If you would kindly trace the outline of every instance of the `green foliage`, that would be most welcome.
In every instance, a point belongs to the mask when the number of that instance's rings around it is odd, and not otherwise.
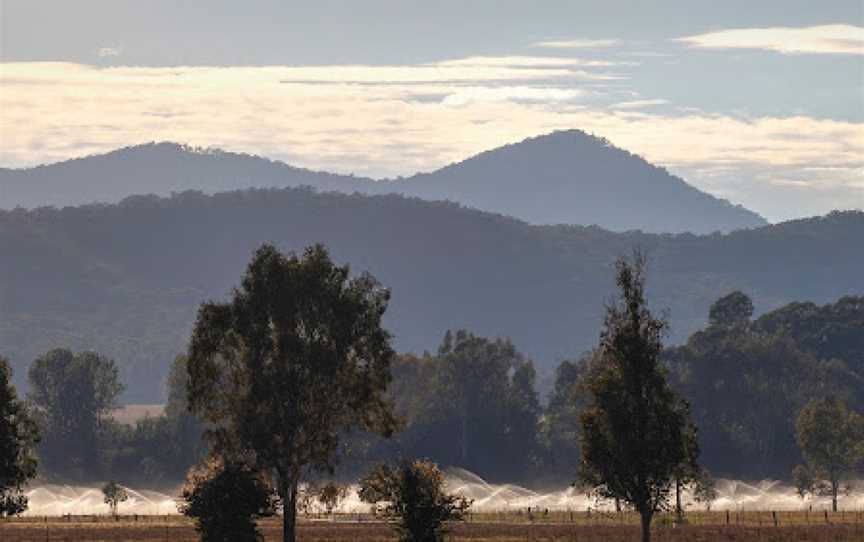
[[[835,369],[847,373],[844,377],[854,383],[846,396],[858,409],[864,409],[864,296],[845,296],[835,302],[820,306],[810,302],[794,302],[762,316],[754,323],[755,329],[762,333],[783,335],[793,337],[799,348],[812,354],[820,360],[834,365]]]
[[[589,397],[586,385],[595,358],[592,352],[575,361],[563,361],[556,370],[553,388],[541,422],[540,437],[543,465],[540,472],[554,480],[559,480],[561,476],[570,476],[579,466],[581,454],[579,439],[581,429],[580,416],[589,403]]]
[[[735,291],[717,300],[711,307],[709,313],[709,325],[734,327],[735,326],[746,325],[750,320],[754,311],[752,300],[746,295],[740,291]]]
[[[124,487],[117,484],[114,480],[111,480],[102,487],[102,491],[105,503],[109,505],[112,515],[116,516],[119,504],[128,500],[128,494]]]
[[[252,453],[257,466],[271,472],[284,506],[284,539],[294,541],[297,487],[306,469],[333,470],[341,432],[355,426],[390,435],[396,424],[391,404],[384,395],[390,379],[390,364],[393,357],[389,334],[380,323],[390,295],[369,274],[349,279],[349,267],[334,265],[325,248],[319,245],[308,248],[302,256],[284,255],[268,244],[256,251],[239,286],[228,303],[206,303],[201,306],[189,349],[187,390],[190,408],[209,425],[207,435],[219,453]]]
[[[288,251],[320,241],[332,249],[334,257],[374,274],[394,290],[386,323],[399,350],[421,352],[436,345],[444,329],[458,325],[485,335],[507,336],[534,361],[540,375],[551,372],[560,359],[590,349],[596,340],[596,325],[612,286],[607,273],[616,256],[641,245],[663,260],[651,286],[655,298],[671,308],[671,342],[681,342],[703,325],[710,303],[735,288],[750,293],[757,308],[775,307],[799,299],[823,303],[849,293],[860,293],[864,253],[859,249],[864,233],[864,212],[846,212],[721,235],[651,235],[639,232],[613,233],[594,227],[572,226],[540,227],[452,204],[389,196],[366,197],[295,189],[243,190],[210,196],[187,191],[170,197],[135,196],[115,205],[0,211],[0,250],[5,256],[0,271],[0,341],[14,368],[19,390],[25,382],[28,363],[58,344],[75,351],[91,348],[117,361],[123,382],[131,384],[122,399],[130,403],[159,403],[171,359],[186,348],[198,305],[204,300],[221,298],[237,280],[254,248],[267,239]]]
[[[94,475],[94,469],[100,462],[97,452],[107,417],[123,388],[118,378],[118,370],[114,361],[93,352],[74,353],[65,349],[54,349],[35,360],[31,366],[28,375],[30,386],[28,398],[35,406],[42,428],[43,439],[40,449],[40,458],[46,470],[81,480]]]
[[[741,318],[734,326],[717,322],[691,336],[685,345],[667,350],[663,355],[672,368],[678,386],[691,403],[695,420],[700,429],[700,445],[704,451],[703,462],[726,476],[758,478],[786,476],[800,459],[795,440],[794,416],[812,398],[825,395],[838,395],[856,402],[864,398],[864,373],[855,368],[860,351],[854,349],[864,335],[864,298],[843,298],[835,304],[822,307],[796,303],[766,314],[753,322]],[[846,355],[849,359],[825,359],[825,355]],[[740,298],[738,304],[744,306],[749,304]]]
[[[815,491],[817,487],[823,493],[831,496],[833,510],[837,511],[837,499],[843,480],[848,478],[864,457],[864,416],[848,409],[844,403],[835,398],[813,399],[806,404],[799,414],[795,422],[796,438],[806,463],[792,471],[800,495]]]
[[[179,507],[181,513],[196,520],[196,528],[200,534],[202,542],[256,542],[264,540],[256,526],[256,519],[274,515],[278,502],[274,491],[260,474],[244,463],[228,461],[218,458],[210,458],[203,466],[191,469],[181,492],[182,502]]]
[[[38,429],[24,403],[17,398],[16,390],[11,383],[11,370],[6,359],[0,356],[0,517],[20,514],[27,508],[28,500],[23,493],[24,485],[36,475],[37,463],[35,455],[35,447],[39,440]]]
[[[536,374],[532,362],[519,353],[509,340],[478,337],[465,330],[446,333],[437,354],[420,357],[408,355],[398,357],[394,367],[394,384],[390,392],[398,412],[406,421],[405,431],[396,436],[390,456],[412,457],[425,456],[443,464],[461,466],[488,478],[512,481],[527,478],[538,455],[538,421],[541,411],[535,385]]]
[[[385,502],[383,512],[386,517],[397,520],[397,529],[401,540],[408,542],[438,542],[443,540],[446,532],[444,523],[463,520],[473,501],[468,499],[447,494],[445,490],[443,474],[433,462],[426,460],[418,460],[411,462],[403,462],[396,467],[381,465],[374,469],[360,481],[359,497],[365,502],[373,504]]]
[[[597,362],[587,384],[591,403],[582,413],[582,461],[579,478],[603,497],[621,500],[632,505],[641,515],[643,540],[650,540],[650,524],[654,514],[666,506],[672,482],[683,464],[693,460],[688,454],[690,424],[688,407],[670,388],[659,358],[662,348],[662,337],[667,327],[666,321],[654,317],[644,303],[644,258],[637,252],[632,263],[622,259],[617,262],[616,282],[620,290],[620,298],[608,306],[597,354]]]

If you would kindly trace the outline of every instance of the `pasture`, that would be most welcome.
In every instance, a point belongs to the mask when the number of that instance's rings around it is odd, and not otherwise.
[[[842,541],[864,541],[864,511],[822,512],[690,512],[684,525],[674,525],[671,516],[660,516],[654,523],[654,540],[671,542]],[[449,540],[481,542],[551,541],[628,542],[639,538],[637,517],[633,513],[539,512],[509,512],[472,514],[468,522],[451,526]],[[198,539],[192,522],[181,516],[124,516],[116,518],[96,515],[91,516],[41,517],[11,518],[0,521],[0,540],[22,542],[65,541],[69,542],[146,541],[192,542]],[[338,515],[334,517],[305,517],[299,523],[300,539],[306,541],[331,541],[346,540],[368,542],[397,540],[389,525],[365,515]],[[269,518],[258,523],[267,541],[281,541],[281,519]]]

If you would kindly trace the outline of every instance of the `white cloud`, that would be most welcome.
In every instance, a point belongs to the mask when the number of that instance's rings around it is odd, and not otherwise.
[[[614,47],[622,44],[621,40],[615,39],[574,39],[570,40],[559,40],[543,41],[532,44],[533,47],[560,49],[583,49],[606,48]]]
[[[621,64],[609,61],[587,60],[567,57],[505,56],[499,57],[476,56],[459,59],[442,61],[432,65],[443,67],[556,67],[609,67]]]
[[[102,58],[111,57],[119,57],[122,53],[122,48],[114,47],[103,47],[98,49],[96,53],[98,57]]]
[[[571,101],[581,97],[584,93],[578,89],[518,86],[506,86],[502,87],[472,87],[461,89],[447,96],[442,100],[442,104],[448,106],[463,106],[483,102],[533,102],[538,103]]]
[[[864,27],[838,24],[796,28],[790,27],[752,28],[730,29],[675,39],[692,47],[712,49],[763,49],[789,54],[839,54],[864,55]]]
[[[669,104],[668,100],[661,99],[645,99],[643,100],[638,100],[626,101],[613,104],[609,107],[613,109],[639,109]]]
[[[692,183],[777,218],[813,211],[816,200],[823,212],[833,206],[864,206],[864,123],[813,118],[804,116],[748,118],[691,111],[672,114],[636,107],[659,104],[659,100],[635,99],[616,109],[588,105],[593,83],[574,78],[570,67],[481,69],[469,66],[370,66],[105,68],[66,63],[0,63],[0,141],[0,165],[17,167],[74,157],[152,140],[169,140],[259,154],[312,168],[389,177],[432,169],[494,147],[558,129],[577,128],[609,138],[615,144],[684,175]],[[776,180],[803,180],[812,187],[779,185]],[[784,200],[770,190],[793,191],[797,200]]]

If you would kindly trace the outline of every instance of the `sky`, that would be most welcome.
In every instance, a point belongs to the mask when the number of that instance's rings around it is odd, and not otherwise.
[[[713,1],[399,0],[235,1],[215,0],[0,0],[0,167],[28,167],[146,142],[165,140],[263,155],[299,166],[383,178],[429,171],[488,149],[558,129],[583,129],[664,167],[703,190],[749,208],[774,221],[823,214],[834,209],[864,208],[864,1]]]

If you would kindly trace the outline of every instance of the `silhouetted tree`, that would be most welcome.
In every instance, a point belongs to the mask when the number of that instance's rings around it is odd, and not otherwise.
[[[342,430],[357,426],[389,435],[397,423],[384,393],[390,380],[390,363],[394,355],[389,334],[380,324],[390,296],[371,275],[349,278],[349,267],[334,265],[323,245],[310,246],[301,257],[284,255],[268,244],[257,250],[240,285],[229,303],[206,303],[201,306],[191,341],[188,364],[188,396],[190,408],[213,427],[206,432],[217,450],[242,449],[252,451],[257,466],[271,473],[284,506],[284,540],[294,542],[298,484],[307,469],[332,470]]]
[[[847,478],[864,458],[864,417],[848,409],[844,403],[834,398],[811,400],[800,412],[796,421],[796,438],[806,463],[793,473],[800,494],[816,491],[832,496],[832,510],[837,512],[837,501],[843,480]]]
[[[397,529],[401,540],[408,542],[441,542],[446,533],[444,526],[446,522],[461,521],[465,516],[472,503],[469,499],[450,495],[445,492],[443,475],[435,464],[427,460],[418,460],[411,462],[404,462],[394,468],[387,465],[378,466],[360,481],[359,497],[365,502],[376,504],[382,502],[386,503],[383,513],[388,517],[398,520]]]
[[[42,425],[43,440],[40,449],[40,457],[45,467],[62,476],[74,475],[80,478],[87,477],[98,463],[99,436],[110,410],[116,406],[116,399],[124,388],[118,378],[118,369],[113,361],[94,352],[74,353],[65,349],[53,349],[34,361],[30,368],[28,375],[30,386],[28,397],[35,406]]]
[[[331,481],[321,486],[318,490],[318,500],[325,508],[327,514],[332,514],[334,510],[338,505],[347,495],[348,490],[347,487]]]
[[[438,454],[436,459],[484,473],[495,472],[513,478],[530,462],[537,448],[537,426],[540,413],[540,405],[534,385],[536,376],[532,361],[525,359],[507,339],[490,339],[476,336],[464,329],[453,333],[447,333],[432,364],[433,378],[431,387],[421,381],[420,385],[430,389],[421,417],[426,423],[427,445]]]
[[[782,308],[783,317],[769,313],[755,322],[739,320],[735,325],[713,324],[691,336],[685,345],[664,351],[664,359],[674,368],[673,375],[683,395],[690,400],[694,419],[699,427],[700,447],[705,451],[702,461],[726,476],[781,477],[800,459],[795,440],[794,416],[810,398],[831,393],[846,396],[860,395],[864,380],[842,360],[822,360],[800,346],[799,322]],[[861,333],[864,329],[856,323],[854,315],[850,314],[830,327],[821,321],[821,328],[831,327],[838,331],[847,325]],[[773,322],[768,328],[762,325],[764,321]],[[786,320],[783,325],[777,319]]]
[[[742,325],[746,325],[751,319],[754,309],[752,301],[747,295],[739,291],[735,291],[717,300],[711,307],[709,313],[709,323],[713,325],[726,326],[730,327]]]
[[[109,505],[112,515],[116,517],[119,504],[128,500],[128,494],[124,487],[117,484],[114,480],[111,480],[103,486],[102,491],[105,503]]]
[[[226,461],[220,458],[212,457],[201,467],[191,469],[181,493],[182,502],[178,507],[181,513],[196,520],[196,530],[200,533],[202,542],[255,542],[264,540],[256,526],[256,519],[274,515],[278,501],[275,493],[259,473],[243,462],[235,461]]]
[[[36,475],[37,463],[34,449],[39,439],[37,426],[29,414],[23,401],[19,401],[14,387],[11,382],[11,369],[6,359],[0,356],[0,517],[16,515],[26,510],[29,501],[23,491],[24,485]]]
[[[718,495],[716,487],[716,481],[708,469],[701,468],[698,473],[692,484],[694,499],[699,503],[704,504],[709,512],[713,501],[717,499]]]
[[[633,506],[640,513],[643,541],[650,541],[650,524],[655,513],[667,506],[668,496],[677,470],[687,459],[687,433],[689,414],[686,404],[671,390],[659,361],[666,321],[653,317],[644,303],[644,257],[637,252],[632,263],[620,258],[616,265],[616,280],[620,293],[620,298],[608,306],[597,355],[597,366],[587,385],[591,400],[589,407],[582,413],[582,460],[580,478],[604,497],[621,500]]]

